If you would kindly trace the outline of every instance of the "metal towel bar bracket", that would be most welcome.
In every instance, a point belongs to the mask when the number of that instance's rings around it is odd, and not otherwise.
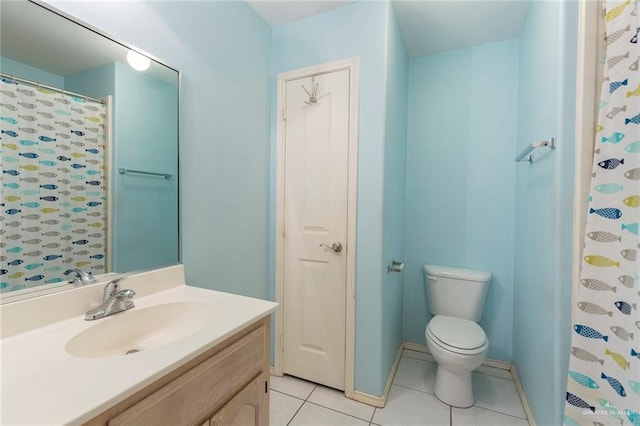
[[[135,170],[122,168],[119,168],[119,174],[134,173],[148,175],[157,176],[161,176],[165,178],[166,179],[170,179],[172,178],[172,174],[160,173],[151,172]]]
[[[530,154],[534,149],[542,147],[548,147],[552,149],[556,149],[556,144],[555,137],[553,137],[548,140],[538,142],[534,142],[529,145],[516,157],[515,162],[521,162],[528,161],[529,163],[533,163],[533,156]]]

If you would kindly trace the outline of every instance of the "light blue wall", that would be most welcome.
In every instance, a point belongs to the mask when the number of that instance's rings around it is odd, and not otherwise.
[[[359,2],[329,12],[273,28],[272,51],[272,87],[274,91],[278,73],[317,64],[355,57],[360,57],[360,81],[357,228],[356,292],[355,390],[381,396],[387,379],[386,357],[383,339],[383,285],[386,268],[383,252],[383,220],[385,153],[387,135],[385,125],[387,114],[387,57],[388,21],[391,8],[387,2]],[[272,164],[275,171],[275,136],[272,135]],[[272,205],[272,229],[275,222],[275,209]],[[275,112],[275,95],[271,104]],[[272,175],[272,194],[275,192]],[[272,241],[272,252],[276,244]]]
[[[129,271],[137,269],[146,269],[178,262],[178,162],[176,155],[178,148],[178,98],[176,86],[136,71],[127,65],[115,63],[117,109],[115,117],[116,127],[112,169],[114,178],[116,211],[113,237],[114,271]],[[120,175],[117,171],[120,167],[138,170],[172,174],[174,178],[168,179],[138,175]]]
[[[538,425],[560,424],[562,420],[570,341],[572,238],[572,208],[574,161],[574,126],[577,2],[532,2],[520,39],[520,57],[517,153],[532,142],[556,136],[558,149],[536,152],[534,164],[519,164],[517,170],[513,362]]]
[[[383,265],[390,265],[392,261],[404,261],[404,252],[406,172],[408,85],[409,58],[408,58],[398,23],[392,5],[388,3],[389,12],[387,16],[387,63],[386,124],[384,158],[383,219]],[[403,273],[392,272],[388,274],[385,269],[382,287],[382,362],[382,377],[388,376],[402,341]]]
[[[0,72],[14,76],[19,77],[35,82],[37,82],[54,87],[60,88],[64,88],[64,77],[38,69],[10,59],[0,56]]]
[[[404,339],[425,346],[425,327],[430,316],[428,312],[423,267],[425,263],[446,265],[491,271],[493,276],[488,292],[481,324],[490,341],[489,358],[511,360],[512,324],[515,170],[514,155],[517,134],[518,40],[509,40],[412,59],[410,63],[407,164],[407,186],[404,309]]]
[[[268,295],[268,272],[269,164],[270,52],[271,29],[246,2],[139,2],[65,1],[49,0],[51,4],[122,40],[154,55],[182,71],[180,115],[180,172],[182,261],[190,284],[264,298]]]

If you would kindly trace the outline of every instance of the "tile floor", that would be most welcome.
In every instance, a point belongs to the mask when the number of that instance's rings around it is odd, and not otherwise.
[[[271,376],[270,415],[270,426],[300,425],[317,426],[359,425],[402,426],[444,425],[455,426],[471,425],[512,426],[528,426],[525,413],[510,373],[503,370],[483,366],[474,373],[473,384],[476,403],[473,407],[466,409],[453,408],[439,401],[433,393],[436,365],[430,355],[405,349],[393,380],[386,406],[381,409],[345,398],[342,392],[289,376]]]

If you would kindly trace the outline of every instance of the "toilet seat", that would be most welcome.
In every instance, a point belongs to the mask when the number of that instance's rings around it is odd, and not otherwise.
[[[429,321],[427,328],[427,337],[431,338],[432,342],[448,351],[464,355],[472,355],[477,354],[485,350],[488,345],[488,339],[483,329],[475,322],[468,320],[441,315],[437,315]]]

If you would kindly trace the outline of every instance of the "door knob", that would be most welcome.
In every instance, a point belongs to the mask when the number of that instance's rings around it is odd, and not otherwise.
[[[324,247],[323,246],[330,249],[336,253],[338,253],[342,251],[343,249],[343,247],[341,243],[337,242],[335,243],[333,243],[330,247],[328,244],[322,243],[321,242],[320,247]]]

